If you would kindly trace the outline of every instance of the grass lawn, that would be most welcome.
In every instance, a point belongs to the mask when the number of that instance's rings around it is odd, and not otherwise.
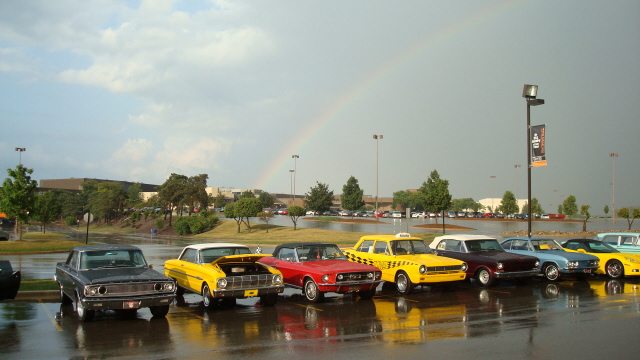
[[[235,220],[221,220],[220,225],[208,232],[192,236],[195,239],[213,239],[218,240],[222,239],[247,244],[269,244],[274,245],[291,242],[327,242],[342,245],[350,245],[354,244],[362,237],[371,233],[339,231],[298,227],[295,231],[292,227],[284,226],[268,225],[268,233],[266,223],[251,223],[251,234],[245,225],[241,223],[240,232],[239,234]],[[439,234],[433,233],[415,233],[414,236],[430,241]]]
[[[5,254],[17,253],[40,252],[67,251],[76,246],[84,245],[84,243],[67,240],[61,240],[59,238],[43,239],[28,239],[20,241],[4,241],[0,242],[0,254],[7,253]]]
[[[34,291],[55,290],[59,290],[59,286],[54,280],[50,279],[31,279],[27,280],[23,279],[20,285],[19,291]]]

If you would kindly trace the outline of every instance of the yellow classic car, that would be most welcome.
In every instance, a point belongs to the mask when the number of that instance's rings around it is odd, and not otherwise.
[[[599,240],[591,239],[571,239],[562,244],[566,251],[586,253],[593,255],[599,258],[599,267],[595,272],[598,274],[605,274],[613,279],[617,279],[626,276],[640,276],[640,254],[632,253],[623,253],[617,250],[608,244]]]
[[[397,291],[403,294],[410,294],[416,285],[430,285],[436,283],[451,284],[465,279],[465,272],[468,265],[463,261],[435,255],[422,239],[414,237],[407,233],[400,233],[395,235],[375,235],[363,236],[353,248],[342,249],[345,254],[350,261],[372,265],[378,267],[382,272],[382,280],[395,283]]]
[[[179,297],[186,291],[202,294],[204,306],[213,309],[220,301],[233,306],[237,298],[260,297],[262,305],[271,306],[277,302],[277,295],[283,291],[284,287],[282,274],[277,269],[257,262],[262,258],[269,255],[262,255],[252,254],[247,246],[228,243],[208,243],[191,245],[184,248],[180,256],[176,259],[166,261],[164,265],[165,275],[176,280],[178,286],[176,292]]]

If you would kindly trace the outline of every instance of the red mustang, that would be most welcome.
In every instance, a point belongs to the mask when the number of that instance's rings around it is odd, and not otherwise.
[[[275,249],[272,257],[265,257],[259,260],[263,264],[277,268],[283,274],[285,286],[302,289],[305,296],[309,301],[316,302],[322,301],[325,292],[346,293],[357,292],[362,299],[371,299],[374,295],[377,287],[381,280],[381,271],[376,267],[349,261],[335,244],[323,243],[294,243],[279,245]]]

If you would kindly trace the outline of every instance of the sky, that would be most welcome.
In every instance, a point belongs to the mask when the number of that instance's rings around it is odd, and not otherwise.
[[[526,102],[522,97],[523,84],[535,84],[545,105],[531,107],[531,125],[546,124],[547,166],[532,168],[532,194],[547,212],[554,212],[565,197],[575,195],[578,205],[590,205],[592,215],[604,214],[615,187],[615,206],[640,207],[638,135],[640,131],[640,1],[540,0],[383,1],[379,0],[267,1],[166,0],[136,1],[0,0],[0,169],[14,168],[19,162],[33,170],[32,179],[95,178],[162,184],[172,172],[189,176],[209,174],[208,186],[259,189],[273,193],[308,193],[319,181],[338,194],[353,175],[366,195],[390,197],[395,191],[419,188],[435,169],[448,182],[452,198],[500,198],[508,189],[521,199],[527,196],[527,153]]]

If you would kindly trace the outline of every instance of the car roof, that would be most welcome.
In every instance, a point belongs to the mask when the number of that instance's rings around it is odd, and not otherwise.
[[[96,251],[119,250],[139,250],[141,249],[133,245],[125,244],[104,244],[102,245],[87,245],[74,247],[73,251],[74,250],[82,252],[89,251]]]
[[[194,244],[186,246],[185,249],[187,248],[199,250],[205,249],[220,248],[235,247],[248,248],[248,246],[239,244],[231,243],[201,243],[199,244]]]
[[[504,239],[503,242],[509,240],[553,240],[552,238],[538,237],[530,237],[532,238],[526,237],[511,237]]]
[[[624,235],[639,236],[640,234],[640,233],[628,232],[610,232],[606,233],[600,233],[596,235],[598,236],[615,235]]]
[[[336,245],[332,243],[318,242],[298,242],[294,243],[290,243],[278,245],[274,250],[273,252],[274,254],[278,251],[283,248],[295,248],[305,246],[303,247],[320,246],[336,246]]]
[[[467,240],[484,240],[488,239],[497,240],[495,239],[497,238],[484,235],[462,234],[452,234],[448,235],[445,235],[437,237],[434,238],[434,241],[439,240],[445,239],[460,240],[464,241]]]
[[[422,239],[417,237],[409,236],[403,237],[399,237],[394,234],[380,234],[376,235],[368,235],[361,237],[361,240],[381,240],[385,241],[398,240],[424,240]]]

